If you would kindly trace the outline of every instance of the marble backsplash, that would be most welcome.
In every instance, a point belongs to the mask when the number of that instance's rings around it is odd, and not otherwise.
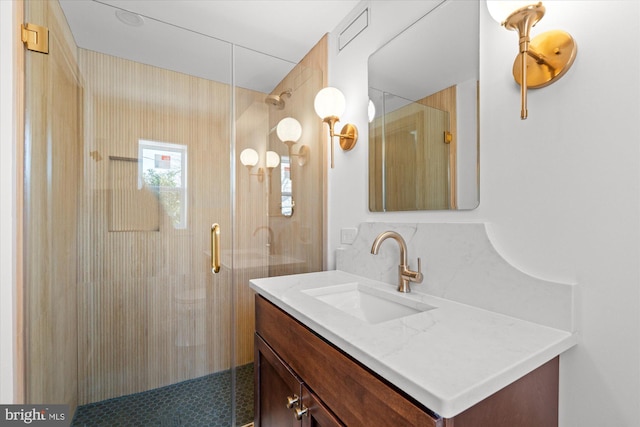
[[[397,284],[398,278],[399,250],[398,243],[391,239],[382,242],[378,255],[371,254],[371,246],[377,235],[388,230],[396,231],[403,237],[407,245],[408,264],[412,270],[417,270],[417,257],[421,258],[424,279],[421,284],[411,283],[412,290],[451,300],[563,330],[574,332],[576,328],[574,316],[575,285],[546,281],[527,275],[514,267],[498,254],[487,236],[485,225],[481,223],[376,223],[361,223],[356,238],[352,245],[345,246],[336,250],[336,269],[388,283]]]

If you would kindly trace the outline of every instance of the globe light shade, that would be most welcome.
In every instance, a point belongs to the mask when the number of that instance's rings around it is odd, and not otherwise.
[[[276,152],[272,151],[267,151],[266,154],[266,167],[269,168],[274,168],[278,166],[280,162],[280,158],[279,156]]]
[[[297,142],[300,138],[302,134],[302,128],[300,123],[294,118],[290,117],[286,117],[281,120],[278,124],[276,130],[277,135],[279,139],[283,142]]]
[[[532,0],[488,0],[486,3],[488,11],[494,20],[500,24],[502,24],[507,18],[510,15],[515,11],[519,9],[533,4],[537,4],[539,2]]]
[[[248,148],[242,151],[240,155],[240,160],[243,165],[248,167],[252,167],[256,165],[258,163],[259,157],[258,153],[254,149]]]
[[[316,112],[320,118],[324,119],[332,116],[339,117],[344,113],[346,106],[345,98],[341,91],[333,87],[326,87],[318,92],[314,101],[314,107]]]

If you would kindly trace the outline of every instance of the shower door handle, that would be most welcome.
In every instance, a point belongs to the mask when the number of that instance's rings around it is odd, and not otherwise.
[[[220,228],[219,224],[215,223],[211,227],[211,232],[210,236],[211,244],[211,270],[214,274],[220,272]]]

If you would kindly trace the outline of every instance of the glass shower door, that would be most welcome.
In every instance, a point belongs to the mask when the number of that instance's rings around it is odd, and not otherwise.
[[[322,124],[313,110],[313,99],[324,84],[322,70],[317,67],[317,61],[311,65],[303,61],[297,64],[234,45],[234,116],[235,180],[234,213],[235,223],[233,251],[234,269],[235,326],[234,353],[238,387],[236,395],[238,414],[253,413],[253,390],[243,391],[242,385],[245,378],[253,372],[254,350],[254,294],[249,285],[250,279],[322,270],[323,257],[323,238],[322,217],[324,149]],[[301,129],[299,140],[282,142],[277,131],[278,124],[284,119],[297,121]],[[309,56],[326,57],[326,51],[319,48]]]
[[[219,274],[211,273],[211,224],[219,223],[221,250],[233,248],[232,64],[229,44],[149,19],[143,28],[124,28],[121,35],[133,54],[129,57],[77,48],[66,22],[74,23],[74,16],[65,16],[57,1],[26,1],[26,20],[50,27],[50,54],[26,52],[26,113],[25,228],[27,363],[26,387],[28,403],[61,403],[80,408],[72,425],[194,425],[230,426],[251,420],[236,420],[235,412],[233,259],[223,258]],[[83,18],[93,13],[113,16],[116,9],[97,2],[87,2]],[[166,64],[144,63],[145,54],[160,44],[166,52]],[[145,36],[160,26],[163,40]]]
[[[298,65],[145,17],[143,26],[122,26],[116,37],[124,51],[82,49],[82,27],[100,34],[101,25],[124,11],[101,2],[25,0],[26,20],[49,28],[50,54],[26,52],[25,219],[26,402],[69,405],[74,426],[148,425],[245,426],[253,420],[253,295],[248,282],[253,278],[322,270],[323,258],[323,175],[326,168],[323,124],[313,112],[313,97],[326,83],[326,38]],[[302,129],[299,141],[281,141],[277,135],[276,127],[283,118],[297,119]],[[211,224],[220,225],[220,272],[212,274]],[[241,152],[254,149],[260,159],[251,169],[241,162]],[[161,46],[163,55],[155,60],[151,54]],[[72,34],[69,25],[81,32]]]
[[[232,244],[231,189],[231,124],[230,45],[168,26],[162,30],[166,37],[185,38],[183,46],[197,46],[199,52],[217,53],[226,66],[225,74],[216,80],[180,71],[179,63],[162,68],[82,49],[78,56],[84,80],[84,136],[86,159],[83,177],[83,205],[80,235],[79,336],[80,383],[85,385],[78,394],[82,404],[160,388],[168,393],[155,414],[162,421],[182,425],[231,425],[233,400],[231,387],[233,307],[232,264],[226,263],[217,275],[211,272],[211,224],[220,224],[220,247],[230,248]],[[182,52],[169,52],[165,53],[172,59]],[[143,51],[151,47],[142,45],[137,48]]]

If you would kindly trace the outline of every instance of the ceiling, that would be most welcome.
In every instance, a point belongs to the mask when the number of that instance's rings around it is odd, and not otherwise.
[[[63,10],[79,47],[209,79],[228,83],[232,82],[231,44],[235,45],[233,56],[236,65],[232,75],[236,85],[269,93],[291,69],[320,39],[325,33],[333,31],[358,3],[358,0],[154,0],[60,0]],[[142,25],[127,25],[117,18],[116,11],[132,12],[142,18]]]

